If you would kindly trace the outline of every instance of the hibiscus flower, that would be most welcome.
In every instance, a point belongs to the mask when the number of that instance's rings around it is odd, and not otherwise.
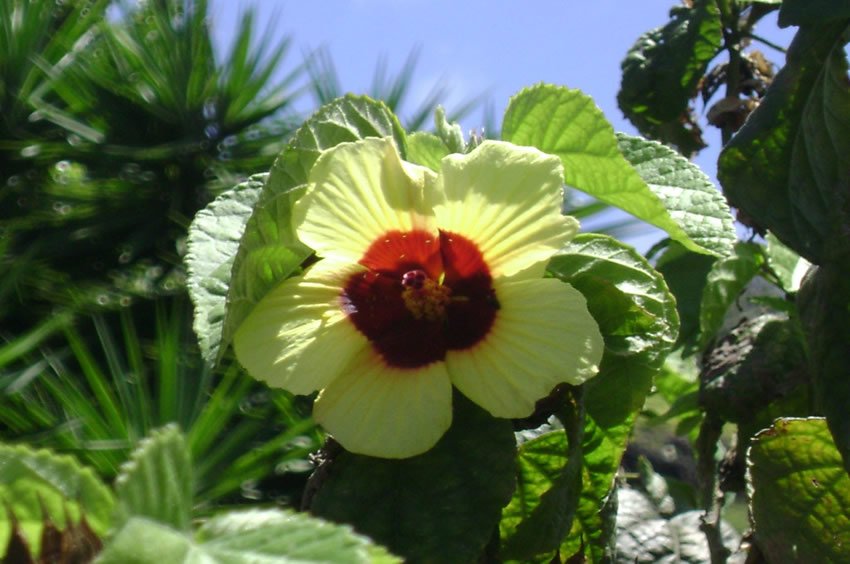
[[[581,294],[565,282],[543,276],[548,259],[575,235],[579,222],[561,213],[563,172],[560,160],[535,149],[487,140],[469,154],[444,157],[439,173],[402,160],[392,140],[376,138],[338,145],[322,154],[313,167],[305,195],[294,205],[293,220],[299,238],[321,258],[302,275],[284,281],[257,304],[235,335],[234,344],[238,360],[256,378],[296,394],[318,393],[313,416],[349,451],[378,457],[405,458],[428,451],[451,425],[453,387],[497,418],[521,418],[532,414],[536,401],[548,395],[558,383],[580,384],[597,373],[604,342]]]

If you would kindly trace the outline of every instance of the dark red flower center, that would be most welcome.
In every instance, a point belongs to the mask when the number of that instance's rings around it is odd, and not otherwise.
[[[499,306],[492,285],[492,278],[479,248],[467,238],[440,230],[438,238],[426,231],[414,230],[409,232],[391,231],[374,241],[359,262],[369,270],[351,276],[345,286],[342,298],[349,317],[359,331],[364,334],[389,365],[404,368],[416,368],[444,359],[447,351],[470,348],[483,339],[491,328]]]

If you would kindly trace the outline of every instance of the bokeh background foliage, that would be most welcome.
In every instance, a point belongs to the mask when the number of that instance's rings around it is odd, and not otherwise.
[[[0,497],[8,509],[0,518],[0,543],[10,561],[169,561],[244,561],[291,558],[336,561],[410,561],[786,561],[790,552],[816,560],[843,561],[850,548],[846,534],[850,438],[848,378],[847,172],[842,164],[850,137],[846,54],[850,13],[842,0],[821,0],[816,11],[802,0],[694,0],[671,10],[669,21],[645,33],[624,56],[619,105],[643,137],[616,133],[591,99],[577,90],[538,83],[514,95],[500,124],[482,124],[487,134],[557,155],[565,165],[565,211],[595,225],[551,260],[547,272],[582,291],[606,341],[600,375],[582,387],[558,387],[525,421],[497,420],[457,395],[453,428],[431,452],[407,461],[376,460],[343,452],[310,419],[311,400],[262,386],[246,375],[227,348],[234,331],[266,291],[309,264],[311,251],[298,241],[289,217],[317,155],[342,141],[392,136],[405,159],[435,168],[445,154],[473,150],[482,133],[466,137],[455,121],[484,102],[477,94],[447,114],[435,105],[450,92],[445,84],[414,101],[417,50],[395,75],[379,60],[368,96],[346,95],[327,50],[292,58],[290,38],[246,11],[227,50],[212,44],[206,0],[90,1],[7,0],[0,5]],[[800,27],[777,73],[761,51],[757,27],[778,16],[778,23]],[[724,144],[718,171],[722,192],[688,158],[706,146],[706,127],[717,127]],[[644,256],[615,237],[642,223],[658,227],[666,238]],[[750,232],[739,243],[727,201]],[[614,207],[632,215],[609,220]]]

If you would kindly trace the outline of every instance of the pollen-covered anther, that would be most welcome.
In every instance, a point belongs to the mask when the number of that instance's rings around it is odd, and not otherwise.
[[[445,318],[446,307],[451,299],[451,289],[430,278],[421,270],[407,272],[402,278],[403,289],[402,298],[406,307],[415,319],[425,319],[429,321],[436,321]]]

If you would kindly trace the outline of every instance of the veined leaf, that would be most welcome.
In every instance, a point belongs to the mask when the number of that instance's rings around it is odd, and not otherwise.
[[[435,135],[425,132],[414,132],[407,137],[407,143],[408,147],[407,160],[414,163],[426,166],[432,170],[436,171],[440,170],[442,158],[448,155],[449,151],[441,139]]]
[[[772,427],[757,434],[753,440],[748,455],[748,490],[756,542],[769,561],[828,562],[846,561],[850,539],[850,479],[842,464],[841,457],[836,449],[825,420],[821,418],[804,419],[778,419]]]
[[[690,238],[686,230],[674,220],[662,201],[649,187],[621,153],[612,127],[589,97],[579,91],[550,85],[541,84],[524,90],[512,97],[504,117],[502,138],[518,145],[532,146],[561,158],[564,167],[565,183],[609,204],[616,206],[644,221],[665,231],[674,239],[695,252],[714,253]]]
[[[850,394],[850,378],[848,378],[847,359],[850,352],[850,326],[846,323],[850,312],[850,280],[847,269],[833,263],[818,267],[806,276],[797,297],[797,304],[808,341],[809,363],[811,367],[811,380],[818,412],[824,414],[838,451],[843,458],[845,469],[850,472]]]
[[[507,559],[527,561],[540,554],[557,550],[570,529],[579,503],[579,496],[582,489],[582,439],[585,414],[581,401],[580,388],[573,388],[569,394],[565,408],[558,416],[566,430],[549,432],[520,444],[518,452],[517,487],[510,502],[503,510],[500,524],[501,556]]]
[[[236,564],[246,564],[260,562],[298,562],[389,563],[400,561],[363,537],[354,534],[346,527],[331,524],[305,515],[275,510],[251,510],[224,514],[212,518],[199,529],[196,537],[142,517],[133,517],[115,534],[98,559],[100,564],[147,564],[154,562],[185,564],[200,562],[226,562]]]
[[[298,129],[290,143],[274,163],[264,188],[244,231],[233,265],[222,336],[222,348],[230,343],[232,336],[259,300],[273,287],[297,271],[302,262],[313,252],[297,239],[291,217],[293,203],[302,195],[311,169],[321,152],[338,144],[370,137],[393,137],[401,153],[406,151],[405,135],[396,118],[384,104],[365,97],[348,95],[323,106]]]
[[[406,154],[405,134],[396,117],[385,104],[365,96],[355,96],[350,94],[325,104],[310,117],[296,132],[292,140],[275,162],[270,172],[269,183],[280,188],[292,188],[306,183],[311,169],[321,152],[344,142],[355,141],[369,137],[393,137],[403,159]]]
[[[499,521],[501,508],[510,500],[515,483],[515,440],[510,420],[494,418],[456,392],[454,398],[454,417],[452,426],[434,448],[419,456],[401,460],[380,459],[344,452],[330,461],[326,476],[312,502],[311,511],[321,517],[351,524],[359,532],[385,545],[393,552],[411,561],[475,561],[481,554]]]
[[[617,136],[620,150],[655,194],[661,199],[673,219],[686,231],[690,238],[702,247],[722,256],[730,254],[737,238],[732,216],[724,197],[716,188],[708,177],[695,165],[671,149],[657,142],[620,133]]]
[[[25,445],[13,446],[0,444],[0,501],[5,507],[0,513],[0,546],[4,552],[12,530],[12,519],[16,521],[33,552],[39,554],[41,535],[45,520],[51,521],[61,530],[84,517],[95,532],[103,535],[110,526],[113,503],[113,496],[107,487],[92,470],[82,466],[71,456],[55,454],[46,450],[36,450]]]
[[[150,437],[143,440],[125,464],[115,482],[116,502],[116,527],[121,527],[131,519],[139,517],[152,520],[180,531],[188,531],[190,527],[193,495],[192,462],[186,442],[175,424],[152,433]]]
[[[697,0],[686,6],[676,6],[671,11],[671,19],[665,26],[654,29],[642,35],[629,51],[622,63],[622,84],[617,98],[619,106],[629,120],[637,126],[641,133],[675,145],[688,155],[704,146],[698,130],[687,129],[682,122],[682,117],[687,115],[689,100],[693,97],[710,61],[717,55],[722,45],[722,27],[719,8],[714,0]]]
[[[585,548],[596,561],[612,554],[615,501],[610,498],[616,472],[637,412],[651,389],[652,381],[677,338],[679,323],[675,302],[660,274],[634,249],[607,236],[591,234],[578,235],[559,255],[550,260],[548,272],[577,288],[586,297],[589,310],[598,323],[605,342],[605,350],[598,375],[586,383],[585,403],[586,417],[582,450],[583,462],[581,494],[571,532],[562,544],[561,555],[572,555]]]
[[[189,228],[186,261],[188,272],[188,289],[195,307],[193,327],[198,337],[203,357],[209,363],[214,363],[219,357],[226,307],[226,299],[230,284],[231,272],[243,232],[260,194],[267,175],[256,175],[249,180],[220,195],[204,209],[198,212]]]
[[[588,413],[604,425],[621,422],[642,406],[651,385],[652,376],[661,366],[678,335],[679,322],[675,302],[661,275],[634,249],[607,236],[581,233],[562,252],[551,259],[548,268],[549,273],[571,284],[584,294],[590,312],[598,323],[606,344],[599,374],[586,384]]]
[[[714,338],[721,327],[726,313],[730,306],[749,283],[759,272],[765,261],[764,253],[761,246],[753,243],[740,243],[736,245],[734,254],[715,262],[708,274],[702,296],[700,311],[700,345],[705,346]]]
[[[816,264],[846,256],[848,251],[846,232],[850,220],[842,199],[850,180],[850,169],[843,163],[850,150],[850,90],[846,87],[847,63],[843,48],[847,40],[847,20],[802,27],[789,48],[786,65],[777,75],[758,107],[720,154],[718,176],[731,204],[745,212],[759,227],[768,229],[781,241],[802,256]]]

